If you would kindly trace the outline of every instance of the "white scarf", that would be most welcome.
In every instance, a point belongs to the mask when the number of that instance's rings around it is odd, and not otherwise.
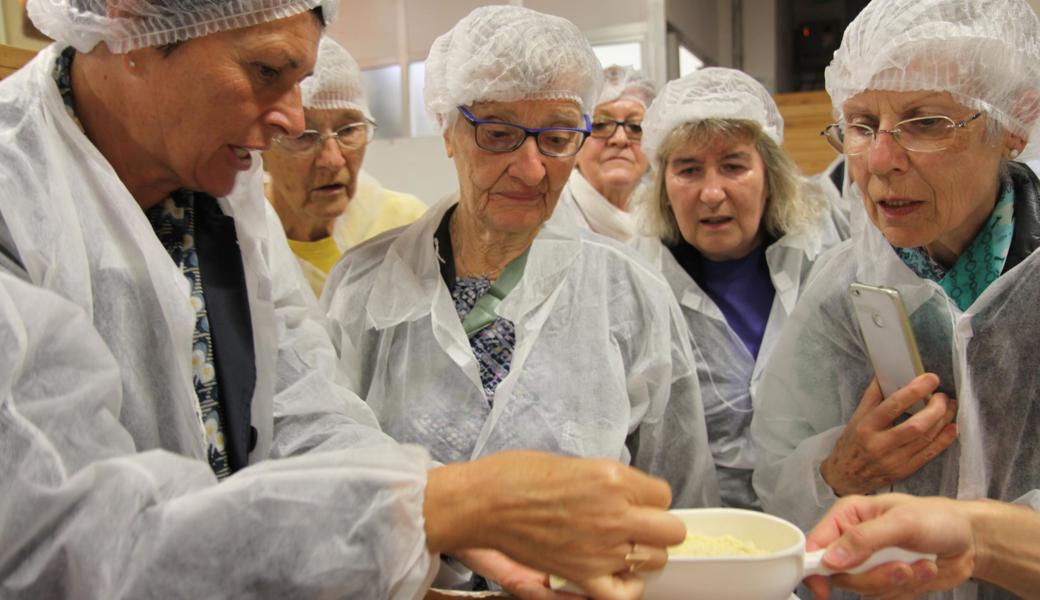
[[[638,233],[638,222],[635,216],[614,206],[607,198],[598,192],[576,168],[569,179],[569,188],[577,206],[591,229],[595,232],[626,243],[631,241]]]

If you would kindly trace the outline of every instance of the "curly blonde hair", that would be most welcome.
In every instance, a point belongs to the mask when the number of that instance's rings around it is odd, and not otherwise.
[[[772,237],[777,239],[785,235],[801,233],[817,222],[826,208],[826,199],[820,194],[811,193],[793,160],[772,138],[765,134],[760,124],[753,120],[712,118],[694,122],[686,123],[674,129],[659,147],[654,158],[655,170],[648,197],[643,199],[645,221],[649,232],[670,244],[678,242],[682,236],[667,194],[665,175],[669,158],[674,151],[687,144],[705,145],[719,139],[752,142],[764,162],[766,205],[760,226]]]

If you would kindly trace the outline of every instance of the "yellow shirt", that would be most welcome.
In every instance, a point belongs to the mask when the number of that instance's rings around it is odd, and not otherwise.
[[[323,284],[324,277],[331,269],[343,253],[332,236],[315,241],[300,241],[288,239],[289,246],[300,262],[315,268],[323,275],[321,283]],[[313,288],[315,282],[310,278],[309,269],[304,267],[305,273],[308,273],[308,279]],[[319,286],[315,291],[316,295],[320,293],[321,288]]]
[[[299,260],[302,269],[316,296],[320,296],[328,273],[343,253],[350,248],[385,231],[412,223],[425,212],[427,206],[415,196],[385,189],[371,176],[361,170],[359,174],[358,187],[345,212],[337,220],[331,237],[312,242],[289,240],[290,247]]]

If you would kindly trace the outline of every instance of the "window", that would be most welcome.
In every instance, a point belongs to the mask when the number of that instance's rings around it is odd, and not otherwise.
[[[370,109],[378,125],[375,138],[380,139],[408,136],[406,124],[402,120],[402,84],[401,69],[398,64],[386,67],[362,71],[362,76]]]
[[[594,45],[593,50],[603,67],[607,67],[613,65],[626,66],[630,66],[638,70],[642,70],[642,45],[638,42],[628,42],[624,43]]]
[[[705,66],[703,62],[696,55],[683,45],[680,44],[678,49],[679,53],[679,76],[682,77]]]

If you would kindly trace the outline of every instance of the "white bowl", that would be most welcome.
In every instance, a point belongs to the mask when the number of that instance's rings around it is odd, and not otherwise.
[[[785,520],[759,512],[737,509],[715,508],[704,509],[672,510],[673,514],[685,522],[688,533],[714,537],[729,535],[752,544],[769,554],[754,556],[711,557],[670,556],[668,564],[661,571],[646,573],[646,584],[646,600],[694,599],[699,600],[787,600],[803,578],[805,537],[800,529]]]
[[[831,571],[821,565],[824,550],[805,553],[805,536],[799,528],[786,520],[760,512],[726,508],[678,509],[669,512],[684,521],[688,534],[716,537],[730,535],[740,540],[752,543],[767,554],[751,556],[701,557],[672,555],[663,570],[645,573],[646,587],[644,598],[650,600],[787,600],[805,576],[816,574],[829,575]],[[920,554],[896,548],[886,548],[874,553],[865,563],[848,571],[858,574],[889,561],[913,562],[922,559],[935,561],[935,555]],[[552,584],[554,589],[582,593],[579,587],[561,580]]]

